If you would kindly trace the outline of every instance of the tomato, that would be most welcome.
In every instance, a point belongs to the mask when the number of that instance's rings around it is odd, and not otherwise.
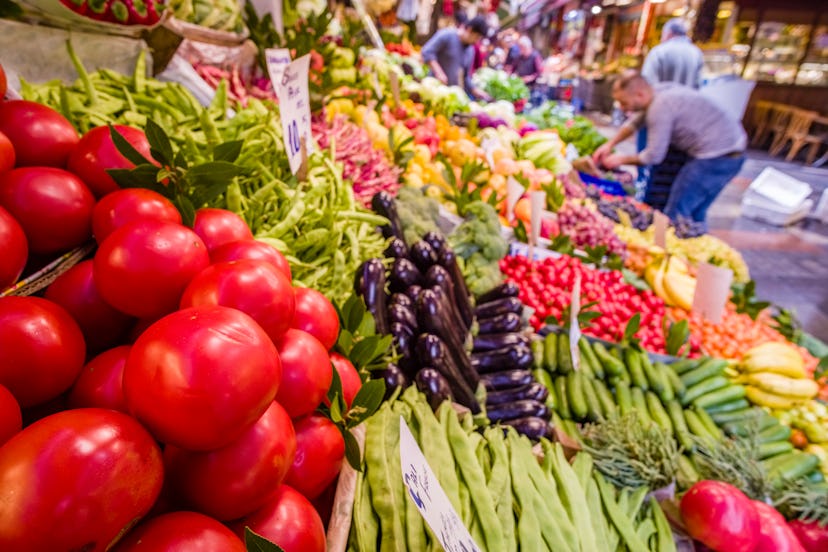
[[[12,393],[5,387],[0,384],[0,446],[22,430],[22,416],[20,406]]]
[[[3,253],[0,257],[0,291],[16,282],[22,273],[28,259],[28,243],[23,229],[14,217],[4,208],[0,206],[0,249]]]
[[[96,197],[100,198],[121,188],[105,170],[109,169],[129,169],[134,168],[134,164],[125,158],[117,149],[111,138],[109,126],[101,126],[93,128],[83,135],[69,155],[67,164],[68,170],[74,173],[84,181]],[[152,160],[149,143],[143,131],[139,129],[122,125],[113,125],[114,129],[120,133],[134,148],[148,160]]]
[[[325,398],[333,378],[333,369],[327,351],[315,337],[301,330],[289,329],[285,334],[279,344],[279,355],[282,365],[282,380],[276,398],[293,419],[313,412]]]
[[[252,318],[238,310],[221,306],[203,306],[178,311],[159,320],[142,333],[130,351],[124,371],[124,393],[131,412],[162,442],[190,450],[213,450],[230,444],[259,419],[276,396],[281,378],[281,367],[275,346],[264,331]]]
[[[88,353],[93,354],[119,344],[135,322],[133,318],[115,309],[102,298],[95,284],[93,273],[93,259],[88,259],[77,264],[61,275],[46,289],[45,297],[66,309],[78,324],[84,336]]]
[[[291,284],[278,269],[266,261],[242,259],[237,261],[226,262],[210,265],[193,278],[183,293],[180,304],[181,308],[205,305],[221,305],[235,308],[251,316],[265,331],[276,344],[289,328],[293,316],[295,300]]]
[[[16,166],[21,167],[28,166],[65,167],[70,153],[79,141],[79,137],[76,131],[65,117],[55,110],[47,106],[26,100],[10,100],[0,103],[0,131],[6,135],[14,146],[16,157]]]
[[[132,524],[149,511],[160,492],[163,478],[163,464],[159,448],[147,431],[131,417],[111,410],[91,408],[64,411],[45,418],[26,428],[0,448],[0,549],[33,552],[51,552],[58,550],[104,551]]]
[[[228,210],[216,208],[201,208],[196,211],[193,229],[202,239],[210,252],[222,245],[231,242],[242,240],[253,240],[253,235],[246,222],[237,214]]]
[[[325,489],[339,474],[345,454],[345,443],[339,429],[326,417],[320,414],[312,414],[294,421],[294,426],[296,433],[296,453],[285,482],[309,499],[313,499],[320,495]]]
[[[292,276],[289,264],[285,256],[274,247],[261,241],[249,240],[240,240],[223,244],[210,251],[210,258],[213,263],[225,262],[244,259],[264,260],[272,264],[284,274],[289,281],[292,281]]]
[[[136,527],[114,548],[113,552],[245,552],[245,545],[232,531],[216,520],[196,512],[179,511],[165,514],[145,521]]]
[[[754,550],[759,540],[759,517],[749,498],[737,488],[729,484],[718,481],[703,480],[693,485],[681,499],[680,509],[688,534],[695,539],[718,552],[750,552]]]
[[[181,224],[182,220],[181,215],[172,202],[160,194],[151,190],[139,188],[132,188],[119,190],[109,193],[98,201],[93,209],[92,216],[92,230],[97,243],[101,244],[114,230],[130,222],[148,218]]]
[[[771,506],[761,501],[751,501],[758,516],[759,522],[759,538],[754,552],[806,552],[804,548],[793,531],[787,524],[784,516]]]
[[[235,520],[253,512],[264,504],[282,483],[293,460],[296,447],[295,432],[291,421],[285,410],[275,400],[257,422],[232,443],[218,450],[206,452],[191,452],[169,445],[163,450],[167,477],[176,495],[189,507],[223,521]]]
[[[16,157],[13,145],[6,135],[0,132],[0,174],[4,173],[12,169],[15,165]]]
[[[156,317],[176,310],[183,292],[194,276],[209,265],[209,258],[205,245],[193,231],[180,224],[157,220],[145,219],[129,223],[115,230],[101,245],[94,258],[94,279],[102,297],[116,309],[137,317]]]
[[[15,169],[4,174],[0,188],[0,202],[17,220],[25,232],[30,250],[35,253],[48,255],[66,251],[83,243],[91,238],[91,217],[95,199],[83,182],[74,175],[61,169],[44,167],[27,167]]]
[[[828,526],[819,524],[816,520],[807,522],[797,519],[787,523],[797,537],[800,543],[807,552],[823,552],[828,549]]]
[[[347,406],[350,407],[354,398],[362,385],[362,381],[357,370],[349,360],[338,353],[334,352],[330,354],[330,359],[339,376],[342,386],[343,397]]]
[[[2,101],[5,95],[7,88],[7,80],[5,72],[1,64],[0,66],[0,101]]]
[[[332,304],[321,292],[308,288],[295,288],[296,304],[292,327],[310,333],[320,341],[327,350],[331,349],[337,341],[339,333],[339,318],[335,309]]]
[[[11,391],[23,408],[45,402],[58,396],[71,386],[84,364],[85,348],[84,338],[77,324],[63,308],[43,298],[8,296],[0,298],[0,383]]]
[[[311,503],[301,494],[289,486],[282,484],[276,494],[261,508],[252,514],[231,525],[236,534],[243,535],[245,526],[278,545],[286,552],[324,552],[326,548],[326,540],[325,529],[319,516]]]
[[[68,403],[71,408],[96,407],[110,409],[129,413],[123,391],[123,372],[127,357],[131,348],[128,344],[105,351],[86,363],[72,388],[68,398]]]

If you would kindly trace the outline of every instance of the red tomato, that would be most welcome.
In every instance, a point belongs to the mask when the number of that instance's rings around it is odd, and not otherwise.
[[[737,488],[724,482],[705,480],[697,483],[681,498],[680,509],[688,534],[695,539],[718,552],[750,552],[754,550],[759,540],[759,517],[749,498]]]
[[[105,409],[90,408],[64,411],[45,418],[28,427],[0,448],[0,549],[33,552],[51,552],[58,550],[104,551],[130,526],[149,511],[160,492],[163,478],[163,463],[158,445],[141,425],[125,414]]]
[[[816,520],[807,522],[797,519],[789,522],[788,525],[797,537],[800,543],[807,552],[823,552],[828,549],[828,526],[820,525]]]
[[[331,349],[337,341],[339,333],[339,319],[336,311],[332,304],[321,292],[308,288],[295,288],[296,304],[292,327],[310,333],[320,341],[327,350]]]
[[[793,530],[788,526],[784,516],[771,506],[761,501],[751,501],[759,519],[759,539],[754,552],[806,552]]]
[[[244,259],[263,260],[272,264],[278,269],[287,277],[288,281],[292,281],[292,277],[289,264],[285,256],[274,247],[261,241],[249,240],[240,240],[226,243],[210,251],[210,258],[212,263],[225,262]]]
[[[330,354],[330,359],[339,376],[342,385],[343,397],[348,407],[350,407],[354,398],[362,385],[362,381],[357,370],[349,360],[338,353],[334,352]]]
[[[89,259],[79,263],[58,277],[46,290],[45,297],[66,309],[79,325],[87,345],[87,351],[90,355],[107,349],[121,343],[123,338],[135,322],[133,318],[115,309],[102,298],[95,284],[93,273],[93,260]]]
[[[22,430],[22,416],[20,407],[17,401],[10,391],[5,387],[0,384],[0,446]]]
[[[201,208],[196,211],[193,229],[202,239],[210,252],[223,244],[240,240],[253,240],[253,235],[246,222],[237,214],[228,210],[216,208]]]
[[[293,315],[295,300],[291,284],[277,268],[265,261],[244,259],[236,261],[214,264],[206,268],[193,278],[183,293],[180,303],[181,308],[205,305],[220,305],[235,308],[251,316],[265,331],[274,343],[278,343],[290,326]]]
[[[289,329],[279,344],[279,355],[282,365],[282,380],[276,398],[293,419],[313,412],[325,398],[333,378],[333,369],[327,351],[315,337],[301,330]]]
[[[14,146],[16,157],[16,166],[21,167],[28,166],[65,167],[69,154],[79,141],[78,134],[66,118],[50,107],[26,100],[10,100],[0,103],[0,129],[10,140]]]
[[[326,548],[326,540],[325,529],[319,516],[311,503],[301,494],[289,486],[282,484],[276,494],[260,509],[231,526],[238,535],[242,536],[246,527],[281,547],[286,552],[324,552]]]
[[[274,493],[285,477],[293,460],[296,448],[295,432],[291,420],[283,408],[275,400],[257,422],[242,434],[237,440],[218,450],[206,452],[192,452],[168,445],[164,451],[166,474],[173,490],[186,506],[222,521],[235,520],[253,512],[264,504]]]
[[[0,298],[0,384],[5,385],[14,395],[23,408],[45,402],[58,396],[71,386],[84,364],[85,354],[84,338],[77,324],[63,308],[50,301],[35,297],[6,296]]]
[[[154,191],[140,188],[132,188],[119,190],[109,193],[98,201],[93,209],[92,216],[92,232],[99,245],[116,229],[130,222],[147,218],[181,224],[182,220],[181,215],[171,201]]]
[[[0,67],[0,102],[4,98],[7,88],[7,80],[5,72],[1,64]]]
[[[10,170],[15,166],[16,157],[13,145],[6,135],[0,132],[0,174],[1,174]]]
[[[132,347],[124,371],[124,393],[131,412],[162,442],[190,450],[212,450],[228,445],[260,418],[275,397],[281,378],[281,367],[275,346],[261,327],[247,315],[238,310],[220,306],[203,306],[178,311],[163,318],[145,330]]]
[[[17,220],[25,232],[30,250],[35,253],[48,255],[65,251],[82,244],[91,237],[91,217],[95,199],[84,183],[73,174],[58,168],[38,167],[26,167],[12,170],[4,174],[0,189],[0,202]]]
[[[84,181],[97,198],[121,188],[105,170],[110,169],[130,169],[136,166],[128,160],[118,151],[111,138],[109,126],[101,126],[93,128],[83,135],[68,157],[68,170],[74,173]],[[150,146],[143,131],[139,129],[122,125],[113,125],[115,129],[141,154],[147,159],[151,161]]]
[[[164,514],[145,521],[130,531],[115,548],[113,552],[187,552],[191,551],[206,552],[245,552],[245,545],[232,531],[219,522],[205,515],[193,512],[180,511]]]
[[[102,297],[116,309],[137,317],[156,317],[176,310],[183,292],[194,276],[209,265],[209,257],[205,245],[193,231],[177,223],[146,219],[132,222],[114,231],[101,245],[94,258],[94,279]]]
[[[16,282],[22,273],[28,259],[28,243],[23,229],[14,217],[4,208],[0,206],[0,249],[3,253],[0,257],[0,291]]]
[[[68,398],[69,408],[98,407],[129,413],[123,391],[123,371],[131,346],[123,345],[106,351],[93,358],[90,362],[85,365],[73,386]]]
[[[296,433],[296,453],[285,482],[297,490],[310,500],[318,497],[340,472],[345,453],[345,443],[339,429],[326,417],[320,414],[312,414],[294,421],[294,426]]]

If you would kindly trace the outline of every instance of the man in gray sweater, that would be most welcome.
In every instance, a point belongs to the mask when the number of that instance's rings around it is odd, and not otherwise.
[[[666,22],[662,31],[661,43],[653,48],[646,57],[640,73],[652,84],[663,82],[676,82],[696,89],[700,87],[701,73],[704,62],[702,51],[694,44],[687,35],[688,31],[686,22],[679,18],[673,18]]]
[[[700,222],[705,222],[707,210],[724,187],[739,171],[743,163],[747,137],[741,123],[701,93],[688,87],[672,83],[651,84],[638,73],[621,76],[613,85],[613,96],[625,111],[639,112],[637,116],[631,118],[612,139],[597,149],[593,156],[596,162],[610,169],[626,164],[648,165],[661,163],[670,145],[685,152],[690,158],[674,180],[664,213],[673,219],[681,216]],[[614,146],[629,137],[639,128],[647,125],[647,145],[639,154],[623,155],[611,153]]]

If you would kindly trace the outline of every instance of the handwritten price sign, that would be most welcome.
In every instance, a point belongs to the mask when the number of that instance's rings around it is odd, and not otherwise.
[[[308,79],[310,56],[306,55],[297,59],[286,66],[280,80],[273,83],[278,97],[283,133],[283,138],[288,155],[291,172],[297,174],[313,142],[311,133]]]

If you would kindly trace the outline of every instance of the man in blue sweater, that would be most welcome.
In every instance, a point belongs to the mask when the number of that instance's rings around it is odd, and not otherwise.
[[[473,45],[487,34],[487,25],[483,16],[477,16],[456,28],[450,27],[442,29],[433,35],[422,48],[421,53],[423,59],[429,66],[434,77],[444,84],[451,85],[461,85],[472,98],[489,99],[487,94],[473,86],[471,78],[475,52]]]

